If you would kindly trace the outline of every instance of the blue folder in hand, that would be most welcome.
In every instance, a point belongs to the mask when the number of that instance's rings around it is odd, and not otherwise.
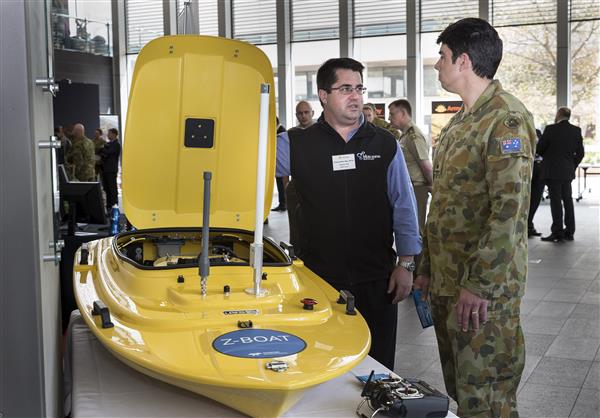
[[[433,321],[431,313],[431,309],[429,299],[425,301],[421,300],[422,295],[422,291],[419,289],[413,289],[413,298],[418,316],[420,321],[423,328],[429,327],[433,325]]]

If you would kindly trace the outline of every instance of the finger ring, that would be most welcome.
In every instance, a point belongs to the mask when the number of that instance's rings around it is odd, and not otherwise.
[[[473,315],[478,315],[478,311],[474,311],[470,313]]]

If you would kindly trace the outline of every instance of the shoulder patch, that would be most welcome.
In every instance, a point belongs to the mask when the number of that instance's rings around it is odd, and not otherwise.
[[[519,127],[521,123],[521,121],[519,117],[513,114],[509,114],[504,120],[504,125],[508,128],[514,129]]]
[[[522,142],[521,138],[514,137],[516,138],[513,138],[505,139],[501,140],[501,150],[502,154],[507,154],[518,153],[522,151]]]

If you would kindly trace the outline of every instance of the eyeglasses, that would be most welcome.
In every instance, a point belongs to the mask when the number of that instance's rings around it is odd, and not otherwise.
[[[343,95],[349,95],[355,92],[360,95],[363,95],[367,90],[367,88],[363,86],[358,86],[354,87],[349,85],[342,85],[342,86],[334,88],[330,88],[329,90],[334,91],[332,90],[337,90]]]

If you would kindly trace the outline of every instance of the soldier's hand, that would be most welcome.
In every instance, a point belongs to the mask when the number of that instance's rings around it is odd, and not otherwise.
[[[413,287],[414,289],[418,289],[422,291],[421,296],[421,300],[426,301],[428,297],[429,292],[428,290],[430,278],[428,275],[417,275],[413,283]]]
[[[392,301],[395,304],[401,301],[408,296],[412,288],[412,273],[402,267],[396,267],[393,272],[389,280],[388,290],[388,294],[394,293],[394,297]]]
[[[469,322],[471,322],[472,328],[476,332],[479,328],[480,323],[485,323],[488,317],[487,308],[489,301],[484,299],[464,288],[461,288],[457,305],[456,304],[458,325],[464,333],[468,330]]]

